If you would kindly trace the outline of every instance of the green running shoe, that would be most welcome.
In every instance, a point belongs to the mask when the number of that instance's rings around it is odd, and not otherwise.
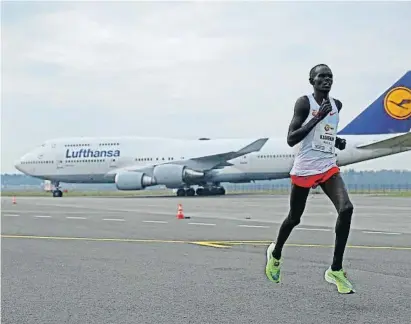
[[[275,245],[274,243],[271,243],[269,247],[267,249],[267,259],[266,268],[265,270],[267,278],[271,281],[276,283],[280,283],[281,277],[281,275],[280,270],[282,261],[280,260],[275,259],[272,255]]]
[[[355,293],[353,286],[349,280],[348,280],[346,272],[342,269],[338,271],[332,271],[330,266],[325,272],[325,280],[328,282],[336,285],[339,293],[344,294],[350,294]]]

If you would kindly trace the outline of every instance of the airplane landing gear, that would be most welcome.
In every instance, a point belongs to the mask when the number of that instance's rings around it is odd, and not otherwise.
[[[63,196],[63,192],[62,191],[58,189],[59,190],[54,190],[53,193],[53,197],[61,197]]]
[[[177,195],[178,197],[187,196],[194,196],[195,194],[195,190],[192,188],[186,188],[188,189],[183,188],[179,188],[177,191]]]
[[[225,195],[226,192],[224,187],[220,186],[212,186],[208,187],[199,187],[196,192],[197,195],[200,196],[208,196]]]
[[[176,193],[177,197],[190,196],[196,196],[194,195],[201,196],[208,196],[225,195],[226,192],[224,187],[220,186],[212,186],[208,187],[200,187],[195,190],[192,188],[179,188]]]
[[[55,191],[54,189],[52,193],[53,195],[53,197],[61,197],[63,196],[63,192],[61,191],[59,186],[59,182],[55,182],[51,184],[55,187]]]

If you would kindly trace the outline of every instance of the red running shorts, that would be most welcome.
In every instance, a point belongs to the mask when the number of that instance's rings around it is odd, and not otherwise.
[[[315,188],[326,181],[332,176],[340,171],[341,170],[337,167],[333,167],[327,171],[323,173],[314,175],[306,176],[299,176],[291,175],[291,182],[296,185],[301,187],[308,188]]]

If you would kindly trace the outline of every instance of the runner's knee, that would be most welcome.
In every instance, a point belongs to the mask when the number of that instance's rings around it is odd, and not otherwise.
[[[346,201],[342,206],[340,209],[339,214],[339,215],[344,219],[350,220],[353,213],[354,208],[352,203],[350,201]]]
[[[298,225],[299,225],[303,211],[300,209],[299,208],[295,209],[292,208],[289,213],[288,217],[287,218],[287,222],[290,226],[294,227]]]

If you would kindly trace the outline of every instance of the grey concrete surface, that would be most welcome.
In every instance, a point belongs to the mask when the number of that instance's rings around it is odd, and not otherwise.
[[[220,197],[205,197],[137,198],[63,198],[18,198],[18,204],[36,206],[43,209],[60,207],[71,212],[82,210],[113,212],[128,212],[138,217],[171,216],[176,213],[178,203],[182,203],[186,215],[198,218],[212,218],[232,220],[242,220],[249,216],[253,220],[277,224],[282,221],[288,210],[289,201],[287,196],[243,196],[239,197],[227,196]],[[352,227],[357,229],[411,233],[411,199],[407,198],[375,197],[354,195],[352,197],[355,209]],[[323,195],[316,195],[309,198],[301,225],[333,227],[336,219],[336,211],[328,198]],[[8,206],[12,199],[8,197],[2,197],[2,205]]]
[[[242,323],[284,323],[288,324],[323,323],[377,323],[406,324],[411,315],[408,302],[411,298],[411,212],[411,201],[407,199],[352,197],[356,208],[355,220],[348,244],[344,264],[357,289],[357,294],[346,296],[338,295],[335,287],[324,281],[323,274],[331,261],[336,216],[331,204],[321,197],[310,198],[303,222],[291,235],[284,252],[284,282],[280,285],[271,284],[264,275],[266,245],[276,237],[279,225],[287,212],[288,197],[243,197],[185,198],[17,198],[17,205],[11,205],[11,198],[2,197],[2,323],[191,323],[199,324]],[[188,219],[176,220],[177,206],[181,202]],[[215,247],[192,244],[200,241],[217,241]]]

